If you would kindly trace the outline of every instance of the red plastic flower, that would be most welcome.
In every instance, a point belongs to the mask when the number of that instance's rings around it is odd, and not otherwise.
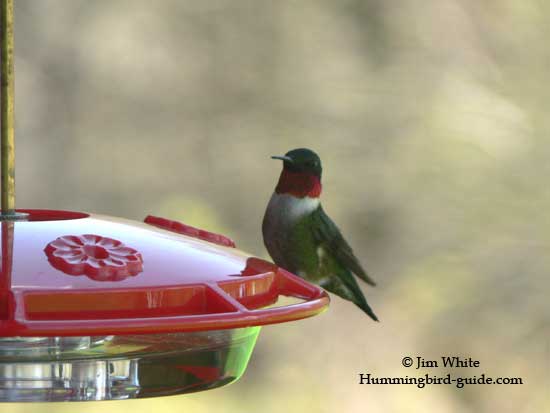
[[[48,244],[44,250],[51,265],[57,269],[71,275],[85,275],[96,281],[119,281],[131,276],[135,276],[143,270],[142,264],[143,260],[140,253],[136,250],[128,247],[118,240],[91,234],[79,235],[81,236],[69,235],[60,237]]]

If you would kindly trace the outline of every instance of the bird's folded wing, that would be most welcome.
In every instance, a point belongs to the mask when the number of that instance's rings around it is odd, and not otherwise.
[[[318,242],[322,245],[339,261],[341,265],[345,267],[355,274],[364,281],[370,285],[375,286],[376,284],[367,274],[355,256],[352,249],[343,237],[339,229],[321,207],[319,207],[319,214],[314,214],[316,221],[313,226],[314,236]]]

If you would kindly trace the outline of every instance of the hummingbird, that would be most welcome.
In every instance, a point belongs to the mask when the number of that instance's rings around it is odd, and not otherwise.
[[[272,156],[271,159],[283,160],[283,168],[273,194],[269,202],[263,219],[262,228],[264,244],[275,264],[355,304],[374,320],[379,320],[368,304],[353,274],[371,286],[376,285],[363,268],[337,226],[325,212],[320,202],[322,166],[319,156],[310,149],[300,148],[289,151],[283,156]]]

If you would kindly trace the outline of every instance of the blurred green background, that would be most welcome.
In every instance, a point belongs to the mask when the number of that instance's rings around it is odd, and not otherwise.
[[[548,248],[550,244],[550,153],[548,104],[550,96],[550,3],[539,0],[428,0],[424,1],[310,0],[293,1],[233,0],[157,1],[125,0],[16,0],[17,203],[19,207],[82,210],[141,220],[152,213],[230,235],[242,249],[266,258],[261,236],[261,219],[282,165],[268,157],[303,145],[316,150],[324,161],[324,203],[379,286],[364,291],[382,323],[374,323],[352,305],[334,296],[330,310],[317,318],[264,328],[244,378],[229,387],[192,395],[135,401],[68,404],[0,405],[1,412],[98,412],[131,410],[136,413],[155,412],[541,412],[550,410],[550,288]],[[524,385],[433,386],[422,389],[404,385],[358,386],[358,372],[382,376],[415,376],[417,372],[400,366],[403,355],[436,359],[444,355],[469,356],[480,361],[480,369],[452,370],[453,374],[523,377]],[[419,372],[444,375],[449,371],[440,369]]]

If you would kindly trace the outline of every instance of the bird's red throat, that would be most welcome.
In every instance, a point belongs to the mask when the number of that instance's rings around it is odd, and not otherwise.
[[[288,194],[300,198],[309,197],[316,198],[320,196],[322,189],[322,185],[319,178],[313,174],[300,172],[293,172],[283,169],[280,176],[278,183],[274,191],[279,194]]]

